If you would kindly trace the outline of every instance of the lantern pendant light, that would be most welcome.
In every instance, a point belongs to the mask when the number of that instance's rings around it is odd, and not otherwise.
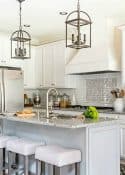
[[[31,38],[29,33],[24,30],[23,31],[22,24],[22,2],[26,0],[17,0],[19,3],[20,11],[19,15],[20,19],[19,30],[18,30],[14,32],[13,33],[11,36],[11,58],[14,59],[29,59],[31,56]]]
[[[78,0],[77,9],[78,10],[73,11],[67,16],[66,21],[66,47],[74,48],[75,49],[90,48],[91,46],[91,26],[92,22],[90,16],[85,12],[80,10],[80,4],[79,0]]]

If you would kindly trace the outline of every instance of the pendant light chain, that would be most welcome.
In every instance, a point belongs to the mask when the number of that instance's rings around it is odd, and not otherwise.
[[[20,26],[19,27],[21,31],[22,29],[22,8],[21,4],[22,5],[20,0],[20,8],[19,6],[20,10],[20,14],[19,12],[20,20]]]
[[[80,45],[81,36],[80,29],[80,0],[78,0],[78,22],[77,20],[78,25],[77,29],[78,33],[77,39],[77,43]]]
[[[80,0],[78,0],[77,7],[78,11],[80,11]]]

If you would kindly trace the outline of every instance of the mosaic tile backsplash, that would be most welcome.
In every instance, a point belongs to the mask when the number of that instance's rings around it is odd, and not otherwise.
[[[89,102],[96,101],[98,103],[103,103],[108,104],[112,103],[112,98],[110,92],[110,91],[116,87],[117,87],[117,79],[115,78],[98,78],[94,79],[86,79],[86,101]]]
[[[76,103],[79,105],[86,106],[92,105],[95,106],[99,106],[112,107],[113,103],[113,99],[114,100],[110,92],[112,91],[110,90],[117,88],[121,88],[121,74],[119,73],[101,73],[103,74],[98,74],[80,75],[70,75],[66,76],[67,87],[72,87],[75,89],[58,89],[59,92],[63,94],[63,93],[67,93],[70,97],[71,101],[72,99],[73,94],[75,94],[76,99]],[[44,89],[42,89],[38,91],[41,94],[42,104],[44,106],[46,102],[46,90]],[[27,89],[26,94],[27,92],[30,96],[32,95],[32,91],[30,90],[29,92]],[[35,93],[35,89],[33,92]]]
[[[112,107],[114,99],[113,98],[111,93],[110,93],[112,89],[119,88],[121,88],[121,74],[119,73],[102,73],[100,74],[79,75],[69,75],[70,77],[70,86],[72,81],[73,85],[71,86],[76,87],[75,92],[77,103],[77,104],[85,106],[93,105],[95,106],[99,106]]]

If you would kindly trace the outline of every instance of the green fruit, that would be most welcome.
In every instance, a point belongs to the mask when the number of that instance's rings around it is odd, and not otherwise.
[[[94,119],[98,119],[99,115],[97,109],[95,107],[91,106],[89,106],[83,114],[84,114],[86,118]]]

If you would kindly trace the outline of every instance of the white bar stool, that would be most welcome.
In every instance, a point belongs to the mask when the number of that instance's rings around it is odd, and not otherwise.
[[[2,135],[1,137],[0,135],[0,170],[2,174],[5,174],[5,170],[8,169],[8,164],[7,164],[5,159],[6,155],[6,145],[9,140],[15,140],[19,138],[15,136],[6,136]]]
[[[64,147],[56,145],[50,145],[46,146],[42,146],[37,148],[35,154],[35,159],[37,160],[36,173],[37,171],[36,175],[41,175],[42,173],[41,168],[41,164],[42,162],[47,163],[53,165],[53,175],[55,175],[55,168],[58,167],[59,167],[59,169],[64,166],[69,166],[67,165],[75,164],[75,175],[79,174],[78,173],[78,166],[81,161],[81,154],[80,150],[64,148]]]
[[[24,175],[29,175],[29,157],[34,155],[35,153],[36,148],[41,145],[40,143],[31,141],[32,140],[21,139],[17,139],[19,140],[9,141],[7,143],[7,147],[6,147],[8,151],[8,158],[9,162],[8,175],[11,175],[12,169],[13,168],[11,162],[10,162],[12,154],[15,153],[19,155],[22,155],[24,158]],[[16,169],[17,167],[14,168],[17,170],[15,170],[16,172],[17,173],[18,173],[20,169]]]

